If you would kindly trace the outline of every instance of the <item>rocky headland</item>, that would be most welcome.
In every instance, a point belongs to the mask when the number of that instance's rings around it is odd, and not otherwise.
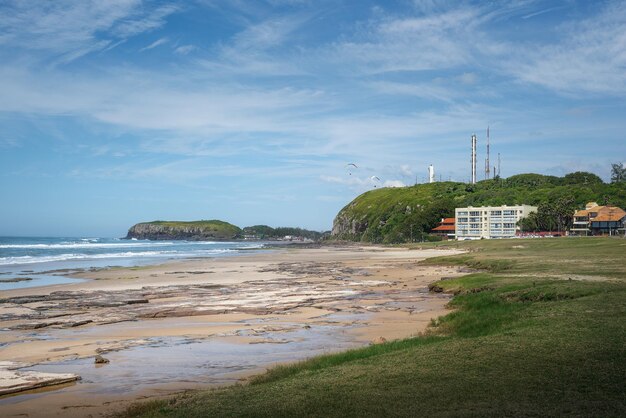
[[[141,223],[136,224],[130,228],[127,234],[126,239],[170,240],[188,240],[192,241],[211,240],[230,240],[242,238],[242,230],[238,227],[230,223],[218,220],[203,220],[190,222],[176,221],[157,221]]]

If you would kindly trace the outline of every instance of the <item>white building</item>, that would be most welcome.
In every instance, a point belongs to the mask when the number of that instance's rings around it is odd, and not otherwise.
[[[531,213],[537,211],[537,207],[526,205],[520,205],[516,206],[480,207],[455,208],[455,232],[458,240],[474,239],[509,238],[515,237],[518,230],[517,222]]]

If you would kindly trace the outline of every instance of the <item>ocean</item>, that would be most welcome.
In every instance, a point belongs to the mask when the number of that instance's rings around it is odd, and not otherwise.
[[[117,266],[137,266],[162,263],[174,259],[236,255],[244,251],[263,248],[266,243],[258,242],[170,241],[130,240],[111,238],[75,237],[0,237],[0,291],[4,290],[56,284],[73,283],[81,279],[64,277],[63,273],[76,270]]]

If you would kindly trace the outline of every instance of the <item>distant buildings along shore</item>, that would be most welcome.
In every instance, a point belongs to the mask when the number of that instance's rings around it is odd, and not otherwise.
[[[573,226],[566,231],[522,231],[518,222],[533,212],[537,212],[538,208],[530,205],[466,207],[455,208],[455,218],[443,218],[437,227],[431,230],[431,234],[440,236],[444,239],[471,240],[482,239],[496,239],[522,237],[541,237],[566,235],[573,236],[622,235],[626,235],[626,211],[618,207],[606,205],[606,206],[599,205],[595,202],[588,202],[584,210],[578,210],[573,213]]]

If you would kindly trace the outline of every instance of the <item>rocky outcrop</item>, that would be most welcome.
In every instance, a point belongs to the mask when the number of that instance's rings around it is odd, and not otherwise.
[[[357,218],[353,217],[349,210],[345,208],[334,219],[332,231],[332,236],[346,237],[354,236],[358,236],[364,233],[367,229],[368,225],[367,216],[362,216]]]
[[[47,373],[32,371],[18,370],[29,365],[10,361],[0,361],[0,395],[4,395],[44,387],[58,385],[73,382],[79,380],[80,376],[70,373]]]
[[[126,237],[128,239],[134,238],[138,239],[161,240],[230,240],[240,238],[242,233],[240,228],[227,222],[215,220],[205,221],[182,222],[176,221],[159,221],[143,223],[138,223],[130,228]]]

